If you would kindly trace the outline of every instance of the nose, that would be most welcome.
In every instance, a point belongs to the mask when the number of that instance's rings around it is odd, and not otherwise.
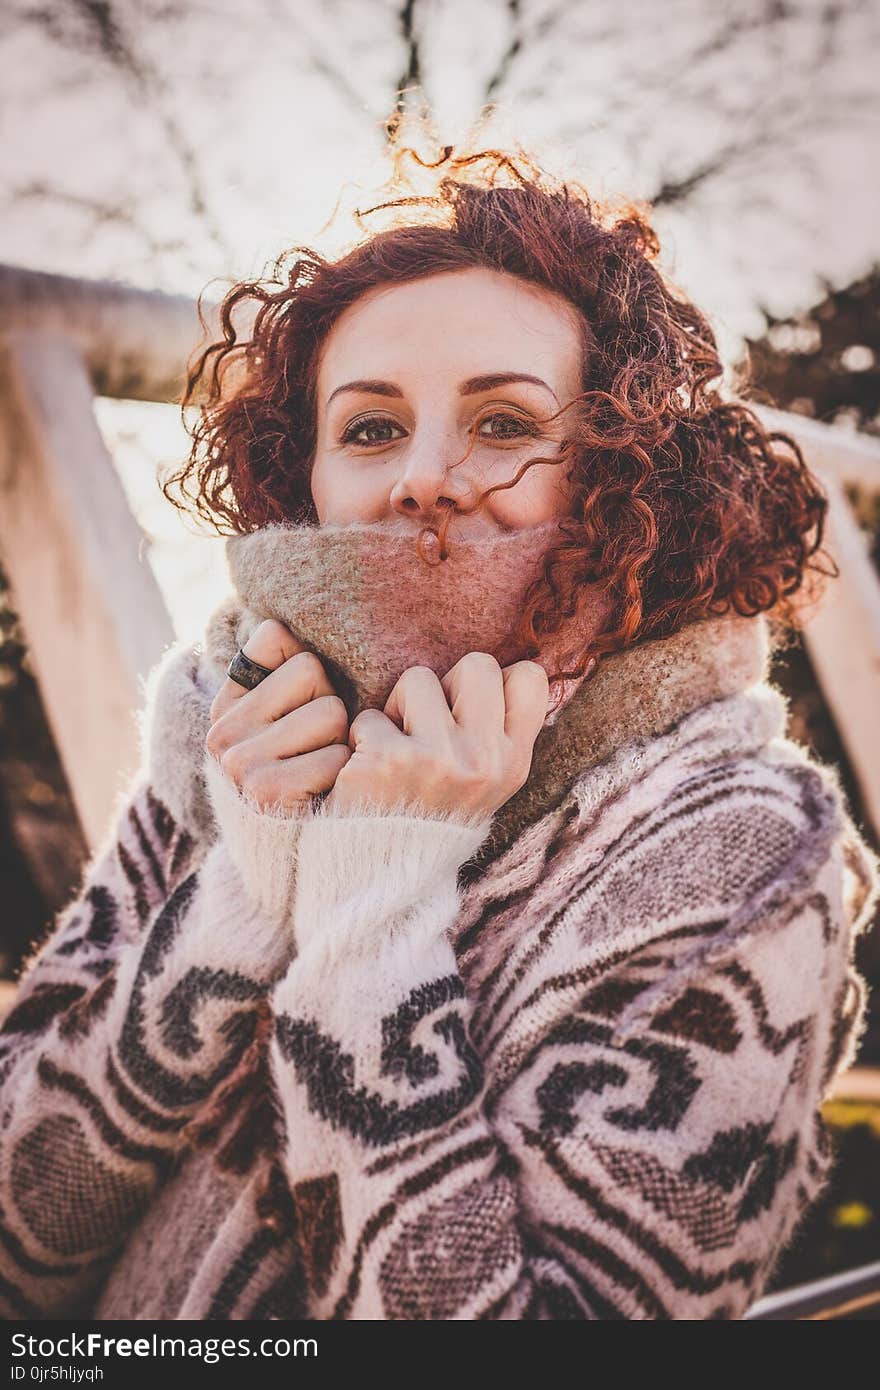
[[[443,508],[470,509],[475,499],[475,493],[464,473],[468,462],[458,462],[462,453],[454,448],[456,441],[440,442],[435,436],[433,441],[413,450],[404,460],[400,474],[393,486],[389,500],[391,507],[396,513],[421,522],[435,520]]]

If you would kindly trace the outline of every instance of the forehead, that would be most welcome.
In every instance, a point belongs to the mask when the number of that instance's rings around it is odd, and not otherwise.
[[[367,374],[395,381],[404,386],[426,377],[459,379],[488,372],[523,370],[544,377],[552,386],[577,391],[580,374],[582,350],[581,329],[575,307],[561,296],[506,273],[481,267],[431,275],[403,284],[382,285],[372,289],[345,310],[328,334],[320,357],[318,375],[319,398],[323,404],[336,385]]]

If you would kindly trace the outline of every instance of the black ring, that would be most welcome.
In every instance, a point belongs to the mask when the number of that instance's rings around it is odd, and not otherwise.
[[[252,689],[273,672],[272,671],[255,662],[239,649],[227,667],[227,675],[234,681],[246,689]]]

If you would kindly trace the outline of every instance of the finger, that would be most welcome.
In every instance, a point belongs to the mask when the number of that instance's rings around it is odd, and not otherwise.
[[[292,656],[304,650],[303,646],[285,624],[275,619],[268,619],[259,624],[242,648],[243,653],[262,666],[274,671]],[[252,692],[227,676],[215,697],[211,710],[212,722],[228,710],[234,703]]]
[[[247,743],[290,713],[307,708],[316,701],[326,708],[329,703],[337,720],[344,714],[346,726],[343,736],[347,736],[347,711],[341,699],[334,691],[318,658],[312,652],[304,651],[294,655],[247,694],[249,698],[237,700],[211,724],[206,736],[206,747],[216,757],[221,757],[232,744]]]
[[[302,646],[289,630],[277,624],[289,637],[266,635],[261,643],[257,630],[242,650],[254,660],[270,668],[270,674],[252,689],[246,689],[228,677],[213,701],[210,715],[212,723],[241,711],[242,719],[231,721],[237,727],[253,727],[254,723],[266,725],[296,707],[320,696],[336,694],[319,658]]]
[[[413,734],[418,728],[439,730],[453,722],[446,694],[440,680],[428,666],[412,666],[403,672],[390,694],[384,708],[384,715],[406,734]]]
[[[373,708],[366,708],[358,714],[351,723],[348,736],[348,745],[351,751],[367,752],[378,757],[391,750],[403,735],[397,724],[383,712]]]
[[[549,681],[545,669],[538,662],[523,660],[503,669],[504,695],[506,704],[505,733],[515,741],[521,740],[531,746],[541,729],[546,717],[549,698]]]
[[[332,694],[317,697],[278,718],[265,727],[239,740],[233,740],[231,750],[241,749],[243,759],[254,764],[296,757],[328,745],[339,744],[347,747],[349,735],[348,711],[339,696]]]
[[[277,804],[290,808],[312,796],[332,789],[342,769],[352,756],[351,751],[345,744],[332,744],[303,754],[292,759],[278,759],[248,767],[240,779],[229,773],[234,783],[265,806]]]
[[[442,687],[448,700],[453,719],[461,728],[490,727],[503,728],[506,714],[505,689],[500,664],[491,654],[472,651],[459,660],[443,678]]]

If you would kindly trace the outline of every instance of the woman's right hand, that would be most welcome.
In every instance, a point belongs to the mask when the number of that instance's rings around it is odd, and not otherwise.
[[[217,760],[223,773],[253,802],[263,808],[296,810],[312,795],[330,790],[353,751],[348,745],[349,723],[345,704],[332,687],[319,657],[305,649],[283,622],[271,618],[260,624],[242,649],[245,655],[272,672],[250,691],[228,677],[211,703],[210,726],[205,743],[208,753]]]

